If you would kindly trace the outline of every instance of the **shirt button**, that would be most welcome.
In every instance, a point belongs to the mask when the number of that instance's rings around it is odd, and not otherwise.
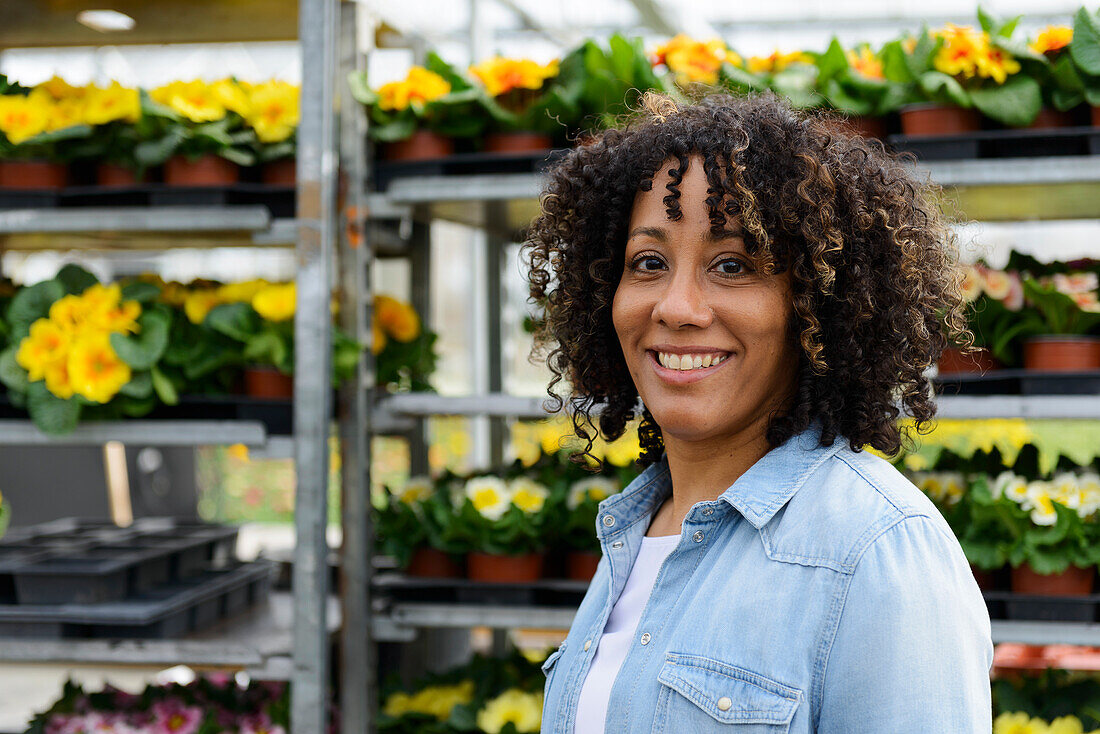
[[[612,543],[612,549],[619,549],[623,547],[623,542],[621,541],[616,541]]]
[[[602,522],[605,527],[611,527],[615,525],[615,520],[613,516],[609,515],[605,515]]]
[[[693,540],[697,543],[702,542],[704,538],[704,535],[702,531],[696,531],[693,535]]]
[[[584,651],[588,651],[590,649],[591,645],[591,640],[587,640],[584,644]]]
[[[640,641],[643,646],[648,644],[651,639],[650,633],[646,632],[641,636]]]
[[[732,700],[728,697],[720,697],[717,702],[717,707],[722,711],[726,711],[730,709],[732,705]]]
[[[702,511],[705,516],[709,516],[713,514],[714,510],[711,508],[707,508]]]

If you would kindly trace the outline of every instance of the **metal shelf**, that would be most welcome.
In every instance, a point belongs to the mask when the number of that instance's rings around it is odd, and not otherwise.
[[[547,398],[524,397],[500,394],[461,396],[442,396],[432,393],[404,393],[381,398],[377,401],[374,418],[383,424],[396,422],[402,417],[420,417],[436,415],[457,415],[532,418],[545,418],[549,415],[542,405]]]
[[[188,420],[173,421],[127,420],[79,424],[72,433],[59,436],[44,434],[29,420],[0,420],[0,445],[99,445],[114,441],[125,443],[164,446],[178,446],[243,444],[253,446],[264,446],[268,437],[264,425],[257,421],[216,421]]]
[[[259,205],[210,207],[97,207],[62,209],[21,209],[0,211],[0,249],[13,250],[126,248],[131,249],[162,249],[166,247],[211,247],[237,245],[291,245],[297,240],[298,222],[292,219],[273,219],[267,207]]]
[[[1100,156],[1054,156],[1050,157],[927,162],[917,164],[917,169],[930,175],[933,181],[947,188],[946,209],[957,216],[985,221],[1100,218]],[[543,174],[486,174],[459,176],[429,176],[393,179],[385,193],[371,195],[371,208],[411,206],[423,217],[457,222],[469,226],[491,229],[500,228],[513,233],[521,232],[538,213],[538,199],[544,180]]]
[[[414,633],[417,628],[459,628],[486,627],[498,629],[529,628],[568,630],[576,613],[575,608],[522,606],[413,603],[398,603],[374,614],[374,631],[377,639],[396,640],[409,640],[408,633]]]
[[[1100,646],[1100,624],[1095,623],[995,620],[990,623],[993,643],[1011,642],[1036,645],[1067,644],[1073,645]]]
[[[269,664],[273,658],[288,657],[292,652],[293,598],[291,592],[273,592],[266,604],[210,629],[175,640],[104,640],[0,638],[0,661],[7,665],[57,663],[105,666],[146,667],[156,671],[172,665],[270,671],[286,667]],[[330,596],[327,612],[327,627],[330,634],[339,629],[341,617],[339,601]]]
[[[1026,396],[1004,395],[985,396],[951,396],[941,397],[937,400],[938,408],[937,416],[941,418],[1013,418],[1036,419],[1100,419],[1100,395],[1034,395]]]

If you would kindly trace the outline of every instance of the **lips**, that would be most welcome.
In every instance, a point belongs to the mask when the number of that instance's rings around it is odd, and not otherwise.
[[[705,378],[713,374],[729,362],[733,353],[725,352],[714,352],[712,358],[719,358],[718,362],[706,367],[687,369],[677,369],[664,366],[661,362],[658,350],[646,350],[647,359],[652,368],[663,381],[670,384],[680,385],[692,383]],[[699,352],[692,352],[691,357],[702,356]]]

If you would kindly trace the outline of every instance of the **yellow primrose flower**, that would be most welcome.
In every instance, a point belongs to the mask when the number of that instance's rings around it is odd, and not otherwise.
[[[410,70],[405,80],[385,84],[377,90],[379,107],[383,110],[401,111],[411,106],[420,111],[425,104],[448,94],[451,90],[451,85],[440,75],[419,66],[414,66]]]
[[[618,483],[610,478],[601,476],[593,476],[573,483],[570,487],[567,499],[567,505],[572,511],[585,501],[599,502],[619,491]]]
[[[604,458],[614,466],[625,467],[636,461],[641,452],[641,448],[636,428],[636,423],[628,424],[623,436],[605,445]]]
[[[95,402],[108,403],[131,378],[131,368],[121,360],[110,345],[108,333],[99,332],[83,336],[74,343],[70,352],[67,366],[69,379],[75,393]]]
[[[389,696],[382,708],[382,713],[395,718],[411,712],[411,706],[412,696],[404,692],[396,692]]]
[[[1012,56],[1001,49],[991,45],[987,44],[975,58],[976,65],[980,76],[993,79],[997,84],[1004,84],[1008,75],[1018,73],[1021,68],[1019,63]]]
[[[477,714],[477,726],[489,734],[499,734],[506,724],[511,723],[515,726],[517,733],[538,732],[541,725],[541,715],[543,700],[543,693],[527,693],[518,689],[510,689],[487,703]]]
[[[75,98],[66,98],[56,101],[49,93],[42,89],[34,89],[27,98],[30,103],[35,104],[46,110],[47,118],[46,131],[53,131],[65,129],[83,123],[85,103],[83,99]]]
[[[50,366],[66,358],[71,340],[69,333],[48,319],[40,318],[31,325],[28,336],[22,340],[16,354],[16,362],[27,371],[31,382],[43,379]]]
[[[934,68],[948,75],[970,78],[976,73],[978,66],[977,59],[988,45],[985,35],[969,26],[959,26],[949,23],[943,28],[933,32],[935,36],[943,38],[944,42],[933,61]]]
[[[387,340],[385,333],[376,319],[372,321],[372,340],[371,349],[373,354],[377,355],[385,348]]]
[[[69,377],[67,360],[60,360],[47,366],[45,373],[45,384],[47,389],[58,398],[65,399],[70,399],[74,394],[74,390]]]
[[[270,321],[279,322],[293,318],[296,307],[296,284],[292,282],[284,284],[272,285],[259,291],[253,298],[251,303],[254,310],[262,317]]]
[[[299,90],[297,86],[281,81],[274,81],[258,86],[252,91],[250,101],[251,107],[245,119],[254,128],[260,141],[266,143],[274,143],[286,140],[294,133],[299,123],[300,116],[299,99]]]
[[[507,511],[511,504],[511,493],[504,481],[496,477],[486,476],[470,478],[464,485],[464,494],[471,502],[480,515],[491,520],[499,520]]]
[[[469,67],[469,72],[479,79],[491,96],[497,97],[515,89],[539,90],[547,79],[557,76],[559,69],[559,62],[555,60],[543,65],[529,59],[502,58],[498,56]]]
[[[753,73],[767,72],[772,73],[777,73],[796,63],[812,63],[812,57],[800,51],[783,54],[777,48],[773,53],[765,57],[753,56],[748,59],[748,70]]]
[[[1051,25],[1041,31],[1035,41],[1029,44],[1029,49],[1038,54],[1043,54],[1060,50],[1068,46],[1073,38],[1073,28],[1069,26],[1055,26]]]
[[[885,79],[882,63],[868,45],[862,45],[858,52],[854,50],[847,50],[846,54],[850,67],[863,76],[872,79]]]
[[[533,514],[542,510],[549,495],[549,491],[544,485],[525,477],[519,477],[511,481],[509,488],[512,503],[528,514]]]
[[[246,118],[252,111],[250,96],[242,84],[231,78],[226,78],[210,83],[210,90],[212,94],[226,109]]]
[[[690,83],[716,84],[718,80],[718,73],[723,63],[730,63],[736,66],[742,66],[744,62],[740,56],[729,49],[723,41],[716,39],[704,42],[695,40],[685,34],[679,34],[655,50],[653,64],[663,64],[677,76],[677,82],[684,86]]]
[[[415,310],[409,305],[387,295],[377,295],[374,299],[374,318],[387,335],[400,342],[407,343],[417,338],[420,333],[420,320]]]
[[[137,320],[141,313],[141,305],[135,301],[126,301],[113,305],[104,307],[90,314],[87,320],[90,324],[110,332],[120,333],[125,332],[136,333],[139,329]]]
[[[1063,716],[1055,719],[1048,724],[1047,734],[1084,734],[1083,725],[1079,718],[1073,716]]]
[[[150,96],[155,100],[167,106],[194,123],[210,122],[220,120],[226,116],[227,108],[211,86],[200,80],[195,80],[188,82],[176,81],[151,91]]]
[[[40,100],[18,95],[0,95],[0,130],[13,145],[17,145],[45,131],[49,124],[52,104],[48,106]]]
[[[53,99],[58,100],[69,98],[82,98],[86,93],[87,88],[81,87],[75,87],[59,76],[55,75],[48,80],[37,85],[34,89],[41,89],[50,94]]]
[[[137,89],[124,88],[117,82],[113,82],[110,87],[103,89],[95,87],[91,88],[84,103],[83,121],[90,125],[104,125],[114,121],[121,120],[133,123],[140,119],[140,95]]]
[[[1006,712],[995,718],[993,729],[993,734],[1047,734],[1047,726],[1041,719],[1029,717],[1027,713],[1021,712],[1010,713]]]
[[[254,279],[246,281],[221,285],[216,290],[217,297],[224,303],[235,303],[239,302],[250,303],[257,294],[264,289],[272,285],[264,279]]]
[[[190,322],[197,325],[203,322],[210,310],[221,303],[215,290],[207,289],[201,289],[190,292],[186,297],[183,304],[185,314]]]
[[[159,300],[164,303],[179,307],[183,306],[189,293],[188,288],[177,282],[169,282],[162,285]]]

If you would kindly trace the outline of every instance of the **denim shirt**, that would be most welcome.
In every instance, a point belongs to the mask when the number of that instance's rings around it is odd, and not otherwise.
[[[819,447],[819,433],[812,428],[769,452],[715,500],[695,504],[684,519],[679,543],[662,565],[636,631],[635,640],[613,684],[605,725],[606,734],[692,733],[767,734],[969,734],[992,731],[989,673],[993,655],[988,611],[958,541],[933,503],[888,463],[865,452],[853,452],[841,438],[830,447]],[[579,694],[608,617],[625,584],[653,514],[672,489],[666,456],[646,469],[624,491],[601,502],[596,528],[604,555],[565,641],[542,665],[546,676],[542,734],[573,734]]]

